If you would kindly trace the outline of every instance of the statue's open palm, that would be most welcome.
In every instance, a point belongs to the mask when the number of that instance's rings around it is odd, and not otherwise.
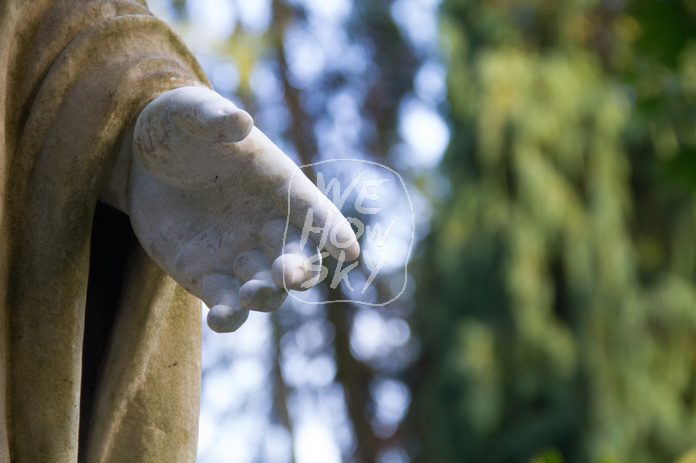
[[[129,178],[128,211],[137,237],[152,259],[181,285],[211,307],[207,323],[216,331],[234,331],[246,320],[249,310],[271,311],[278,307],[287,295],[285,289],[307,289],[307,281],[311,281],[318,263],[316,246],[302,240],[300,231],[310,214],[313,227],[323,228],[326,224],[335,232],[325,245],[326,250],[337,259],[353,260],[358,257],[359,248],[354,234],[345,218],[299,170],[296,165],[255,127],[250,116],[210,89],[187,87],[168,92],[151,102],[139,116],[134,135],[132,164]],[[290,218],[286,233],[286,218]]]

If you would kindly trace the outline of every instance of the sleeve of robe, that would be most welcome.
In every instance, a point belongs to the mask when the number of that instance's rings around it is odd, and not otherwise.
[[[118,149],[128,149],[134,119],[146,103],[166,90],[189,85],[209,85],[199,65],[172,31],[148,12],[143,1],[0,0],[0,461],[18,463],[131,462],[195,462],[200,386],[200,304],[157,268],[134,239],[126,216],[98,203],[99,192]]]

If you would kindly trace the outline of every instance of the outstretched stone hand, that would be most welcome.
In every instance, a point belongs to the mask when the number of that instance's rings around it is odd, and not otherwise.
[[[325,241],[325,250],[339,260],[353,261],[360,255],[357,240],[349,224],[337,208],[302,174],[294,163],[254,126],[250,116],[213,91],[196,87],[185,87],[164,93],[147,105],[138,118],[134,132],[132,160],[129,177],[126,208],[136,235],[149,256],[183,287],[211,307],[207,320],[210,327],[217,332],[235,331],[246,319],[249,310],[270,311],[276,309],[287,296],[285,289],[306,290],[318,267],[317,246],[308,244],[298,228],[314,229],[309,238],[315,242]],[[320,229],[328,231],[329,239],[319,240]],[[286,218],[289,214],[289,224],[286,231]]]

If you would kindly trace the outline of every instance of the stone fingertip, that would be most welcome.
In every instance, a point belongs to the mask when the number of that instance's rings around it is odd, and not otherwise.
[[[206,320],[209,327],[214,331],[220,333],[224,333],[233,332],[240,328],[248,318],[249,314],[249,310],[236,308],[224,304],[220,304],[212,307],[208,313]]]

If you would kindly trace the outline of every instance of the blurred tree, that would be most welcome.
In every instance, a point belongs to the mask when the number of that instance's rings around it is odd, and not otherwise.
[[[281,134],[292,146],[302,164],[340,157],[340,147],[325,140],[331,125],[337,123],[341,109],[335,105],[350,103],[355,105],[355,127],[340,126],[341,137],[354,132],[358,136],[349,141],[349,157],[383,160],[394,142],[401,100],[412,88],[414,75],[419,62],[402,36],[390,13],[391,1],[352,0],[349,14],[338,33],[345,34],[344,54],[332,57],[335,61],[328,60],[325,68],[311,81],[293,80],[293,71],[304,63],[290,63],[287,47],[288,32],[317,33],[317,18],[312,18],[308,8],[300,2],[273,1],[276,70],[282,82],[284,102],[289,111],[290,124],[287,131]],[[384,372],[378,361],[371,365],[355,356],[351,348],[351,333],[356,306],[346,303],[337,303],[321,314],[333,326],[334,338],[323,350],[333,354],[336,370],[335,381],[343,390],[349,424],[353,433],[352,444],[343,455],[345,461],[376,462],[382,451],[399,441],[399,435],[377,436],[370,421],[376,407],[370,390],[377,374]],[[276,327],[281,336],[297,332],[307,320],[306,314],[302,316],[287,311],[278,313]],[[329,300],[345,299],[339,288],[329,290]],[[397,364],[386,374],[392,374],[405,366],[394,358]],[[377,281],[379,292],[388,289],[383,282]],[[350,53],[357,53],[357,59],[350,65]],[[397,309],[389,315],[401,315]],[[306,174],[313,178],[313,173],[310,169]]]
[[[442,30],[451,49],[448,85],[453,137],[442,167],[451,185],[451,197],[437,208],[433,229],[417,269],[417,331],[423,343],[423,355],[413,376],[413,401],[407,427],[420,444],[415,461],[497,463],[535,461],[655,463],[673,461],[696,441],[696,206],[693,189],[696,184],[696,3],[692,1],[616,0],[577,0],[557,1],[444,0]]]

